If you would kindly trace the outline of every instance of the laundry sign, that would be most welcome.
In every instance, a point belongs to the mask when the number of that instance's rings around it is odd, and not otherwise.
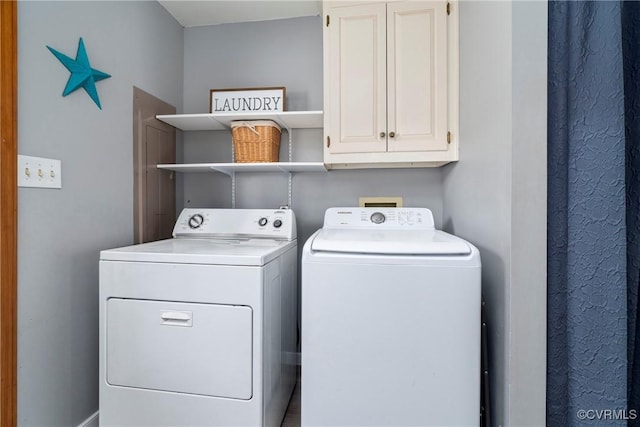
[[[261,112],[280,112],[285,111],[285,94],[286,92],[284,87],[268,87],[264,88],[223,89],[210,89],[210,113],[238,113]]]

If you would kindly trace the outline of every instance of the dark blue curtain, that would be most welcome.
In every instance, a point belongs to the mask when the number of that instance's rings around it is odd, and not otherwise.
[[[636,4],[613,1],[584,2],[552,1],[549,6],[548,119],[548,329],[547,426],[564,427],[579,425],[626,425],[638,390],[634,387],[640,367],[634,363],[636,327],[638,264],[636,260],[638,200],[638,166],[632,155],[640,134],[634,112],[638,111],[637,84],[638,59],[640,44],[628,38],[639,24]],[[607,418],[594,412],[604,410],[616,411],[615,415]],[[635,18],[626,14],[633,8]]]
[[[626,204],[627,268],[628,302],[628,354],[629,408],[637,411],[639,416],[630,421],[629,425],[640,427],[640,329],[637,323],[640,318],[638,314],[638,289],[640,278],[640,2],[622,2],[622,28],[623,64],[625,87],[625,120],[626,142]]]

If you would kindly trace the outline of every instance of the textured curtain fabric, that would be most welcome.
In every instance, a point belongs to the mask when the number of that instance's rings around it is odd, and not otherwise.
[[[628,322],[627,241],[627,179],[633,179],[626,171],[628,141],[625,137],[625,86],[624,82],[621,3],[616,1],[587,2],[553,1],[549,3],[548,122],[548,329],[547,426],[564,427],[582,425],[628,425],[622,412],[607,418],[598,410],[623,411],[628,410],[627,379],[629,373],[627,331],[632,322],[635,330],[635,314]],[[633,55],[640,53],[636,43]]]
[[[628,326],[629,408],[638,411],[640,406],[640,329],[637,323],[639,319],[638,312],[638,289],[640,277],[640,2],[623,2],[622,9],[623,68],[624,73],[625,91],[626,168],[626,203],[627,269],[628,301]],[[634,426],[640,426],[640,417],[634,417],[628,424]]]

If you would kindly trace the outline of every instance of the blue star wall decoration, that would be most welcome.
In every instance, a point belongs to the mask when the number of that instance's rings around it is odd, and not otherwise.
[[[99,99],[95,83],[98,81],[111,77],[110,75],[101,71],[91,68],[82,38],[80,37],[75,60],[46,45],[51,52],[71,73],[64,90],[62,96],[66,96],[78,89],[82,87],[101,110],[101,105]]]

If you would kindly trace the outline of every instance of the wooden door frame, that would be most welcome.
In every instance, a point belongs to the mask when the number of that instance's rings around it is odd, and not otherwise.
[[[0,204],[1,208],[0,221],[0,427],[15,427],[17,423],[17,0],[0,1]]]

